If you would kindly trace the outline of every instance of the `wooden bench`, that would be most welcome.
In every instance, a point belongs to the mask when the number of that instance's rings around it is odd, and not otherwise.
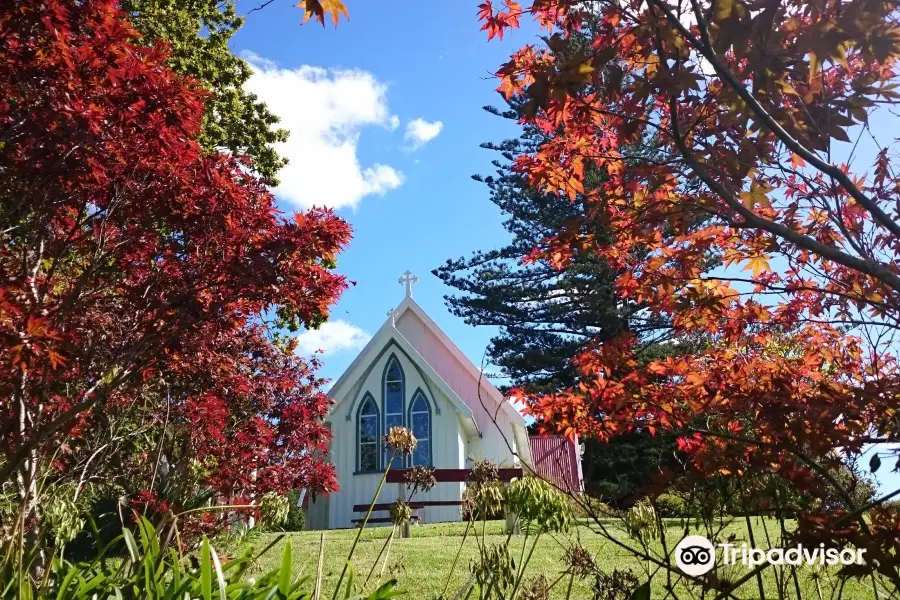
[[[434,469],[434,475],[437,483],[462,483],[468,480],[471,469]],[[407,469],[397,469],[387,472],[386,483],[398,483],[398,500],[406,500]],[[416,510],[432,507],[461,506],[463,504],[461,500],[438,500],[430,501],[424,500],[409,502],[410,509]],[[499,468],[498,477],[500,481],[507,483],[515,479],[523,477],[523,468]],[[513,531],[518,530],[517,521],[514,515],[507,515],[507,526]],[[373,507],[373,512],[390,510],[392,503],[376,503]],[[365,512],[369,510],[369,504],[358,504],[353,506],[354,512]],[[368,523],[390,523],[390,518],[379,517],[369,519]],[[401,537],[409,537],[408,523],[401,526]],[[409,521],[418,522],[422,519],[414,512]],[[353,519],[352,523],[359,524],[365,519]]]
[[[373,513],[390,510],[392,503],[376,503],[372,508]],[[377,524],[384,523],[391,523],[391,517],[373,517],[369,518],[367,523]],[[358,504],[353,506],[353,511],[359,513],[366,513],[369,509],[370,504]],[[423,507],[429,503],[423,502],[412,502],[409,507],[415,510]],[[366,519],[362,518],[351,519],[351,523],[358,526]],[[421,517],[414,513],[410,517],[410,521],[419,522]]]
[[[375,518],[369,518],[366,524],[377,523],[389,523],[393,520],[389,517],[377,517]],[[358,519],[352,519],[351,523],[358,526],[366,519],[362,518]],[[411,515],[410,520],[418,522],[420,519],[420,517],[416,515]]]
[[[414,511],[430,506],[460,506],[462,501],[415,501],[409,503],[410,508]],[[372,507],[373,513],[380,511],[389,511],[393,503],[377,503]],[[367,523],[387,523],[391,522],[391,517],[371,517]],[[369,510],[369,504],[358,504],[353,506],[353,512],[364,513]],[[421,520],[420,516],[413,512],[409,520],[417,523]],[[352,519],[351,522],[355,525],[361,524],[364,518]]]
[[[417,501],[409,502],[410,509],[420,509],[429,506],[458,506],[463,503],[460,501],[449,500],[447,501]],[[393,503],[376,503],[373,507],[373,511],[389,510]],[[363,512],[368,511],[370,505],[366,504],[358,504],[353,506],[353,512]]]

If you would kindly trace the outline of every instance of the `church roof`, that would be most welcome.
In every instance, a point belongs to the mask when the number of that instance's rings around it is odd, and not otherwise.
[[[345,401],[349,386],[358,381],[362,380],[381,354],[393,345],[399,348],[417,368],[422,369],[422,375],[441,390],[474,433],[479,431],[471,409],[420,354],[416,349],[396,328],[389,318],[342,375],[329,390],[328,395],[335,401],[332,410]],[[354,397],[349,401],[354,402],[358,399]]]
[[[479,381],[494,405],[498,405],[513,419],[513,423],[526,426],[524,418],[515,408],[481,371],[428,315],[419,304],[415,302],[411,296],[407,296],[400,305],[395,312],[395,322],[399,322],[405,313],[410,312],[421,321],[428,331],[437,338],[443,347],[450,353],[459,365],[468,372],[474,380]]]
[[[454,362],[475,381],[479,382],[479,387],[492,405],[504,411],[514,424],[525,427],[525,420],[510,402],[491,383],[475,365],[412,298],[411,286],[417,279],[408,271],[399,281],[406,284],[406,297],[395,310],[389,312],[385,322],[328,392],[337,405],[345,400],[351,387],[391,344],[396,344],[447,397],[466,422],[470,423],[478,430],[472,407],[463,399],[470,395],[455,389],[422,354],[419,348],[398,329],[400,322],[412,317],[420,324]]]

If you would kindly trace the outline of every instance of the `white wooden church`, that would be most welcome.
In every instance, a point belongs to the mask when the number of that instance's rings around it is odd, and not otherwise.
[[[476,460],[489,459],[502,467],[520,467],[531,464],[531,453],[525,420],[413,299],[411,286],[419,280],[408,271],[398,280],[406,289],[405,297],[397,308],[389,311],[386,321],[328,393],[334,402],[327,420],[333,434],[329,456],[337,471],[340,491],[315,500],[308,508],[306,522],[309,529],[348,528],[360,515],[353,507],[369,503],[378,486],[388,456],[380,439],[391,426],[402,425],[411,428],[419,444],[405,464],[393,463],[392,468],[425,465],[438,469],[470,469]],[[431,506],[421,511],[421,523],[461,520],[460,508],[452,504],[461,500],[466,483],[440,482],[427,494],[418,494],[414,500],[447,502],[442,506]],[[399,485],[385,485],[378,503],[390,503],[400,498]]]

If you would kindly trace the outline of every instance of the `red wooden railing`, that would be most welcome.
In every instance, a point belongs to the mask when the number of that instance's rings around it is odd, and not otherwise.
[[[466,482],[472,469],[434,469],[434,474],[437,482]],[[513,479],[523,477],[523,468],[500,468],[498,471],[499,479],[504,482],[508,482]],[[389,483],[405,483],[408,469],[393,469],[388,472],[386,482]]]

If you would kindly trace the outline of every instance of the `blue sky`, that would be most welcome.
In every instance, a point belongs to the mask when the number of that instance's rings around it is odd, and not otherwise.
[[[407,268],[420,277],[413,296],[470,358],[479,365],[493,330],[470,327],[448,313],[442,297],[451,291],[429,272],[446,260],[503,244],[507,239],[499,210],[489,201],[487,187],[470,179],[473,173],[489,174],[494,153],[479,148],[479,143],[516,136],[516,125],[482,111],[483,104],[503,105],[491,74],[520,45],[537,42],[538,31],[529,25],[489,44],[477,21],[474,1],[446,0],[378,2],[347,0],[351,20],[323,28],[313,21],[301,25],[302,12],[289,0],[276,0],[261,10],[249,13],[245,27],[233,38],[232,48],[250,61],[256,71],[248,86],[264,100],[292,133],[289,143],[279,150],[292,161],[281,174],[282,186],[275,193],[285,212],[320,204],[331,206],[354,227],[354,239],[339,259],[339,271],[354,282],[334,309],[331,320],[319,331],[300,336],[304,349],[325,349],[323,375],[336,380],[386,318],[385,312],[401,302],[404,291],[397,279]],[[883,490],[894,489],[900,482],[890,462],[881,468]],[[870,140],[863,138],[855,156],[868,164],[875,151]],[[244,14],[257,5],[257,0],[246,0],[238,5]],[[849,155],[849,145],[837,153]]]
[[[285,211],[314,204],[331,206],[355,228],[350,248],[339,259],[339,271],[357,283],[344,294],[323,331],[303,338],[308,347],[325,346],[323,375],[336,379],[354,357],[365,340],[383,324],[386,312],[404,298],[397,279],[407,268],[420,277],[413,296],[468,355],[479,362],[492,331],[469,327],[448,312],[441,297],[450,290],[429,272],[451,257],[502,244],[507,239],[498,209],[488,201],[487,187],[470,179],[471,174],[490,172],[493,153],[479,148],[480,143],[516,136],[516,126],[480,109],[484,104],[500,104],[491,74],[520,44],[535,40],[536,30],[519,31],[514,37],[488,43],[476,19],[476,3],[458,1],[392,2],[388,11],[384,3],[347,1],[351,19],[325,28],[312,21],[301,25],[302,12],[286,0],[279,0],[248,15],[246,26],[233,38],[232,49],[249,59],[257,71],[249,86],[278,114],[293,136],[283,151],[292,162],[281,174],[282,186],[275,193]],[[255,0],[239,4],[247,12]]]

